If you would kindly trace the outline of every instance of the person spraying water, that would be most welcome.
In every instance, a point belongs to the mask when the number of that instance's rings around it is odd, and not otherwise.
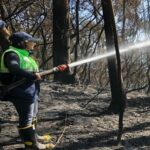
[[[72,68],[76,66],[82,65],[83,64],[92,62],[109,57],[113,56],[114,54],[115,56],[115,51],[110,52],[106,53],[100,55],[89,58],[82,60],[77,61],[69,64],[63,64],[53,68],[49,70],[41,71],[43,72],[38,72],[39,76],[42,76],[40,77],[53,73],[58,72],[62,72],[70,68]],[[132,45],[125,48],[120,49],[120,54],[130,51],[134,50],[139,49],[145,48],[150,46],[150,39],[149,41],[145,41],[137,44],[136,45]],[[4,94],[10,91],[20,85],[25,83],[26,81],[27,83],[27,79],[21,79],[23,80],[16,81],[16,82],[12,84],[7,86],[2,86],[4,87],[2,91],[3,91],[0,95]],[[33,145],[33,146],[38,147],[36,146],[41,147],[43,147],[40,149],[44,149],[48,147],[54,148],[52,147],[56,146],[54,145],[51,143],[50,143],[47,145],[43,145],[39,144],[36,140],[35,142],[35,137],[33,140],[33,138],[29,140],[34,144]],[[24,129],[25,128],[20,128],[19,130],[24,132],[20,132],[20,134],[24,135],[24,133],[26,130],[26,128]],[[30,128],[27,128],[27,129],[31,129],[32,132],[33,131],[32,128],[28,127]],[[27,138],[22,139],[26,142],[26,139]],[[26,143],[25,142],[26,146],[28,146],[30,145],[26,145],[28,144]],[[30,133],[29,135],[32,133],[30,132],[28,133]],[[28,140],[30,139],[27,139]]]
[[[110,57],[116,54],[117,53],[113,50],[110,52],[109,52],[88,58],[74,62],[73,62],[69,64],[63,64],[58,66],[51,69],[40,72],[39,73],[41,77],[44,76],[54,73],[58,72],[62,72],[70,68],[72,68],[83,64],[92,62],[100,60],[105,58]],[[120,49],[120,54],[124,54],[123,53],[139,49],[141,49],[145,48],[150,47],[150,40],[146,40],[148,41],[142,41],[144,42],[137,43],[133,45],[128,46]],[[5,93],[22,84],[27,80],[25,79],[18,81],[6,87],[7,86],[1,86],[4,88],[1,88],[3,92],[1,92],[1,96],[5,95]]]

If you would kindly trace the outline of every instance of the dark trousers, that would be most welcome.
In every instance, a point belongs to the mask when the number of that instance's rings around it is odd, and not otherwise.
[[[33,119],[36,117],[37,117],[38,109],[38,97],[36,94],[34,101],[25,100],[17,99],[13,100],[12,102],[16,109],[19,116],[19,127],[22,128],[29,126],[33,125],[32,124]]]

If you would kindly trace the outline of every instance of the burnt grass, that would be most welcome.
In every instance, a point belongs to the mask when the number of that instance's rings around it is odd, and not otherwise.
[[[144,94],[144,93],[137,92],[127,93],[127,106],[126,110],[124,114],[124,129],[121,143],[118,145],[116,141],[117,137],[118,129],[118,115],[111,114],[105,113],[110,103],[111,97],[110,92],[98,94],[97,88],[91,85],[86,86],[82,85],[66,85],[55,83],[42,83],[39,103],[38,126],[38,133],[41,134],[47,133],[52,135],[52,141],[54,144],[59,140],[54,150],[150,150],[150,96]],[[0,150],[12,150],[19,149],[23,148],[23,144],[20,143],[20,139],[18,137],[18,133],[17,129],[18,123],[18,117],[16,112],[13,106],[10,102],[0,102],[0,124],[2,128],[0,135]]]

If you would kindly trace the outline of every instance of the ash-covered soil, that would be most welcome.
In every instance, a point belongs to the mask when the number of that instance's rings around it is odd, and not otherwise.
[[[118,129],[118,115],[108,115],[105,110],[109,107],[111,97],[109,92],[97,95],[97,89],[93,86],[69,85],[63,85],[55,83],[41,83],[41,89],[39,107],[39,117],[38,130],[40,134],[49,133],[53,136],[54,145],[61,135],[61,138],[55,149],[58,150],[150,150],[150,95],[149,97],[144,94],[137,92],[130,93],[126,96],[128,97],[126,111],[124,117],[124,132],[122,138],[122,143],[117,146],[116,144],[116,140]],[[0,102],[0,114],[2,130],[0,134],[0,141],[1,149],[8,150],[13,150],[17,148],[21,148],[24,146],[19,143],[17,128],[18,122],[17,114],[14,108],[10,102]]]

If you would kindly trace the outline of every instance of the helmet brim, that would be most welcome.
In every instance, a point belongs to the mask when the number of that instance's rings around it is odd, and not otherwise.
[[[36,38],[32,37],[32,38],[24,41],[29,42],[40,43],[42,40],[40,38]]]

